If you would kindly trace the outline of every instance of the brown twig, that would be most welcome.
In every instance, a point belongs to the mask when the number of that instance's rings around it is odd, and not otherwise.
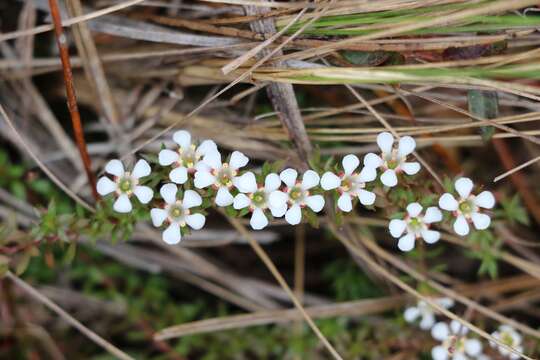
[[[97,193],[95,176],[91,169],[91,160],[88,153],[83,130],[75,92],[67,42],[66,38],[63,31],[61,16],[57,0],[49,0],[49,4],[54,25],[54,29],[61,60],[68,104],[68,109],[70,113],[72,124],[77,145],[80,153],[91,190],[95,200],[99,200],[99,194]]]

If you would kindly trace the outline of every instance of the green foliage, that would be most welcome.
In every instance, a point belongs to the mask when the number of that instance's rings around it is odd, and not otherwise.
[[[468,242],[473,245],[474,249],[465,253],[470,257],[481,260],[480,266],[478,272],[481,275],[488,274],[492,279],[497,278],[498,274],[498,266],[499,250],[501,243],[501,241],[495,237],[491,231],[487,230],[481,230],[479,231],[473,231],[468,238]]]
[[[523,207],[520,196],[519,194],[515,194],[512,198],[505,198],[501,200],[502,209],[495,210],[495,214],[500,218],[509,221],[512,225],[517,223],[528,226],[530,225],[530,220],[526,209]]]
[[[340,301],[353,300],[381,296],[381,291],[372,282],[366,274],[362,272],[356,264],[349,259],[345,260],[340,259],[332,262],[323,269],[323,277],[329,281],[330,281],[334,290],[336,299]]]
[[[499,111],[498,97],[497,92],[481,90],[468,90],[468,96],[469,112],[474,115],[483,119],[493,119],[498,117]],[[483,141],[487,142],[490,141],[495,131],[495,128],[491,126],[483,126],[481,128]]]

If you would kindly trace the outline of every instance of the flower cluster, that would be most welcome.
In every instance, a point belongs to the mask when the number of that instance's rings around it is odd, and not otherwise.
[[[440,343],[431,349],[431,355],[433,360],[465,360],[480,359],[485,360],[490,358],[483,351],[483,345],[479,339],[468,337],[468,328],[462,325],[459,321],[453,320],[449,323],[443,322],[436,322],[437,313],[429,304],[424,301],[420,300],[417,305],[406,308],[404,312],[404,319],[409,323],[413,323],[419,321],[419,326],[422,330],[429,331],[434,339]],[[520,352],[523,351],[521,335],[508,325],[501,325],[498,330],[492,333],[493,337]],[[454,301],[449,298],[432,298],[431,300],[447,310],[454,306]],[[510,359],[519,359],[518,355],[511,353],[506,349],[497,345],[496,343],[490,341],[490,345],[498,350],[501,355]]]
[[[298,225],[305,216],[321,212],[325,205],[325,191],[334,197],[336,208],[345,213],[351,212],[357,203],[371,208],[375,205],[377,197],[397,186],[401,179],[418,173],[422,169],[419,163],[408,159],[416,147],[415,139],[408,136],[401,137],[397,143],[391,133],[385,132],[379,134],[376,139],[381,152],[366,154],[362,161],[354,154],[345,155],[333,171],[326,171],[321,175],[312,169],[300,174],[294,169],[288,168],[280,171],[257,173],[243,169],[249,164],[249,158],[239,151],[233,151],[229,158],[224,158],[213,140],[194,141],[189,131],[179,130],[172,135],[177,148],[161,150],[158,155],[158,164],[169,173],[165,179],[157,179],[162,185],[159,191],[162,202],[157,201],[150,211],[152,222],[156,227],[165,226],[162,239],[169,244],[177,244],[189,228],[197,230],[205,225],[204,205],[212,203],[219,207],[227,207],[241,215],[250,214],[250,225],[254,230],[264,229],[272,218],[284,217],[286,222],[292,225]],[[460,178],[454,183],[458,196],[446,193],[441,196],[438,203],[439,207],[433,206],[424,209],[419,202],[412,202],[406,208],[406,216],[389,221],[390,234],[398,240],[397,247],[403,251],[411,251],[420,237],[429,245],[439,241],[440,232],[430,228],[444,219],[440,209],[448,211],[455,217],[453,228],[458,235],[468,235],[470,222],[476,229],[486,229],[490,223],[490,218],[483,210],[493,208],[495,201],[493,196],[488,190],[476,195],[472,195],[473,183],[469,178]],[[100,178],[97,185],[98,192],[103,196],[113,193],[116,198],[112,208],[118,213],[129,213],[133,210],[132,195],[142,204],[148,204],[154,197],[154,190],[144,183],[150,183],[151,167],[144,159],[138,160],[131,172],[125,171],[121,161],[114,159],[106,165],[105,172],[112,175],[112,179],[106,176]]]

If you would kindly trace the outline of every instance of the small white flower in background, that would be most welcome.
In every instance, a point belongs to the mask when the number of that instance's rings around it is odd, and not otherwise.
[[[489,216],[481,212],[480,208],[489,209],[493,208],[495,204],[495,199],[492,193],[488,191],[484,191],[477,195],[470,194],[473,188],[473,182],[468,178],[458,178],[455,183],[455,188],[459,195],[459,199],[454,198],[450,193],[446,193],[441,196],[439,200],[439,207],[445,210],[452,212],[456,219],[453,225],[454,231],[459,235],[464,236],[469,233],[469,222],[472,222],[476,229],[481,230],[488,228],[490,224],[491,220]]]
[[[308,170],[303,174],[302,181],[297,180],[298,174],[296,170],[290,168],[283,170],[280,174],[280,178],[286,186],[282,191],[278,190],[271,193],[269,197],[269,202],[272,207],[280,209],[288,205],[289,207],[285,214],[285,218],[288,223],[295,226],[301,222],[302,214],[302,208],[307,206],[315,212],[321,211],[325,203],[323,195],[311,195],[309,190],[318,185],[320,179],[318,174],[312,170]]]
[[[217,151],[217,145],[211,140],[202,141],[199,146],[192,142],[191,134],[187,131],[183,130],[178,130],[173,135],[173,139],[179,146],[177,150],[162,149],[159,153],[159,164],[163,166],[173,166],[173,170],[169,173],[169,177],[172,182],[179,184],[184,184],[188,178],[188,174],[196,171],[201,163],[201,158],[208,153],[212,151]]]
[[[195,174],[194,185],[200,189],[210,186],[217,190],[215,202],[218,206],[228,206],[233,203],[234,198],[230,191],[238,174],[238,169],[246,166],[249,160],[244,154],[238,151],[234,151],[231,155],[229,162],[222,163],[221,158],[221,154],[217,151],[211,151],[203,157],[203,162],[207,166],[200,167]]]
[[[107,177],[101,177],[97,183],[97,190],[100,195],[104,196],[114,192],[118,199],[114,203],[113,208],[116,212],[123,213],[127,213],[131,212],[132,208],[130,197],[134,194],[142,204],[146,204],[153,198],[153,191],[150,187],[138,185],[140,178],[150,175],[151,169],[149,165],[145,160],[141,159],[137,162],[131,172],[125,171],[122,162],[116,158],[108,162],[105,167],[105,172],[114,176],[114,182]]]
[[[166,221],[169,225],[163,233],[162,237],[165,242],[169,244],[178,244],[181,240],[181,228],[187,225],[195,230],[199,230],[205,225],[205,216],[199,213],[192,213],[191,208],[202,205],[202,198],[198,193],[192,190],[186,190],[181,200],[177,198],[178,187],[175,184],[169,183],[161,186],[160,193],[165,202],[164,208],[155,208],[151,209],[151,218],[154,226],[159,227]]]
[[[482,354],[482,343],[477,339],[472,339],[465,337],[469,329],[454,320],[450,323],[449,327],[447,323],[441,322],[434,325],[431,330],[432,337],[442,343],[434,347],[431,352],[433,360],[470,360],[475,359]]]
[[[419,325],[421,329],[428,330],[432,328],[435,323],[435,318],[436,310],[429,305],[426,301],[420,300],[416,306],[412,306],[407,308],[404,313],[404,318],[408,323],[412,323],[419,319],[420,319]],[[454,304],[453,299],[449,298],[434,298],[432,300],[443,308],[447,309],[451,308]]]
[[[522,337],[515,329],[510,326],[506,325],[501,325],[498,330],[492,333],[493,337],[506,345],[522,353],[523,351],[522,341]],[[499,345],[494,342],[490,342],[491,347],[497,348],[501,355],[513,360],[520,359],[519,355],[512,353],[508,350]]]
[[[360,162],[357,156],[349,154],[342,159],[343,172],[337,175],[331,172],[324,173],[321,179],[321,187],[325,190],[337,189],[340,196],[337,204],[339,209],[345,212],[350,212],[352,209],[352,199],[357,196],[361,204],[366,205],[370,205],[374,204],[376,196],[372,191],[365,190],[365,183],[372,181],[376,178],[376,172],[375,168],[365,167],[359,172],[354,171],[359,167]]]
[[[414,139],[408,135],[400,138],[397,148],[394,148],[394,137],[388,132],[383,132],[377,135],[377,143],[381,151],[380,156],[373,153],[368,153],[364,158],[364,166],[372,168],[383,168],[383,173],[380,177],[381,181],[385,186],[392,187],[396,186],[398,182],[397,174],[404,172],[408,175],[413,175],[419,172],[421,167],[418,162],[407,162],[407,156],[415,150],[416,144]]]
[[[251,172],[246,172],[241,176],[234,179],[234,184],[240,192],[234,199],[233,207],[238,210],[248,207],[252,214],[250,221],[251,227],[255,230],[260,230],[264,228],[269,224],[265,212],[268,209],[274,217],[280,217],[284,215],[287,209],[286,203],[278,207],[272,206],[269,202],[269,197],[271,193],[279,189],[281,185],[281,181],[278,175],[274,173],[266,175],[264,186],[258,186],[255,175]]]
[[[422,237],[426,243],[431,244],[437,242],[440,237],[440,232],[429,229],[430,224],[441,221],[442,219],[442,212],[436,207],[428,207],[424,215],[422,215],[422,206],[418,203],[411,203],[406,207],[407,214],[403,220],[397,219],[391,220],[389,224],[389,228],[391,235],[395,238],[399,238],[398,247],[401,251],[407,252],[413,249],[415,245],[415,240]],[[401,235],[405,232],[407,233],[403,236]]]

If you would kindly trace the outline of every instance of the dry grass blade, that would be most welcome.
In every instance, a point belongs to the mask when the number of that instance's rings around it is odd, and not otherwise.
[[[33,150],[27,144],[14,126],[11,120],[5,111],[1,103],[0,106],[0,113],[6,122],[9,128],[12,130],[15,137],[26,150],[30,156],[36,163],[45,174],[61,189],[70,197],[83,207],[92,212],[95,212],[94,208],[72,191],[60,181],[57,176],[53,174],[37,156]]]
[[[105,350],[119,359],[126,360],[135,360],[133,358],[116,347],[85,326],[45,296],[21,279],[10,272],[7,272],[6,277],[27,293],[33,298],[41,303],[57,314],[63,319],[78,330],[83,334]]]
[[[513,174],[535,163],[540,160],[540,156],[538,156],[534,158],[510,170],[494,178],[493,182],[497,182],[508,176]]]

